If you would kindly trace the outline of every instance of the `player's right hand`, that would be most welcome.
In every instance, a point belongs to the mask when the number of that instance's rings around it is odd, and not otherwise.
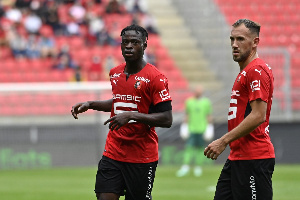
[[[71,112],[74,118],[77,119],[78,119],[78,116],[76,116],[80,113],[82,113],[88,110],[89,108],[89,104],[88,102],[84,102],[82,103],[78,103],[73,106],[72,105],[72,109]]]

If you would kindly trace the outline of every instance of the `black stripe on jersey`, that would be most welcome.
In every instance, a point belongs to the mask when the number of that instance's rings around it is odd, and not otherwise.
[[[172,108],[171,101],[164,101],[166,102],[161,102],[155,105],[155,106],[152,104],[150,105],[148,113],[150,114],[153,113],[165,112],[166,111],[172,110]]]
[[[247,106],[245,111],[244,118],[245,118],[251,113],[252,109],[250,105],[250,103],[248,100]]]

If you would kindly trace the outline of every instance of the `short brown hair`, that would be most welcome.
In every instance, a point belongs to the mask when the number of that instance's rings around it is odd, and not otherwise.
[[[252,20],[246,19],[240,19],[238,20],[231,26],[236,27],[237,27],[242,24],[244,24],[246,28],[248,28],[252,34],[253,33],[257,34],[257,36],[259,36],[260,30],[261,25],[259,23],[251,21]]]

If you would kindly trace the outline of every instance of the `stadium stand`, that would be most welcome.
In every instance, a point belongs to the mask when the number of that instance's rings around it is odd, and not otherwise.
[[[298,75],[300,72],[299,63],[300,65],[300,38],[299,34],[300,20],[300,16],[298,11],[300,7],[299,1],[293,0],[278,0],[274,1],[270,0],[262,1],[257,0],[249,1],[243,0],[238,2],[231,0],[215,0],[215,2],[218,6],[220,10],[224,15],[229,25],[230,25],[239,18],[247,18],[259,22],[262,26],[260,47],[282,48],[286,49],[290,55],[290,72],[289,70],[290,79],[292,106],[292,110],[299,110],[299,97],[300,83]],[[285,59],[282,55],[276,58],[267,59],[268,64],[272,67],[274,73],[276,86],[279,87],[283,87],[287,80],[285,80],[283,76],[285,73],[284,65]],[[284,96],[282,93],[278,92],[274,95],[281,101],[281,106],[284,110],[285,106],[283,102]]]
[[[41,1],[37,8],[32,6],[30,2],[26,5],[17,5],[17,1],[9,5],[1,5],[1,8],[4,12],[0,19],[1,24],[0,29],[2,42],[0,49],[0,57],[1,61],[0,74],[0,83],[26,83],[30,82],[34,83],[45,82],[65,82],[76,81],[75,73],[80,69],[81,80],[77,81],[91,81],[89,75],[93,57],[98,55],[101,60],[101,65],[104,69],[99,70],[100,75],[97,81],[104,81],[108,80],[107,73],[109,69],[105,69],[105,62],[110,55],[118,63],[123,62],[119,44],[119,36],[122,28],[131,24],[135,20],[143,26],[143,19],[148,14],[138,10],[134,12],[126,10],[126,5],[119,4],[114,0],[92,1]],[[8,94],[0,96],[1,108],[0,116],[11,116],[57,114],[69,114],[70,107],[74,102],[74,98],[78,101],[90,99],[95,99],[96,95],[90,95],[88,99],[86,94],[58,94],[56,93],[44,95],[17,94],[12,92]],[[187,90],[188,85],[186,80],[181,74],[174,61],[170,55],[167,48],[162,44],[159,34],[149,32],[149,48],[153,49],[153,55],[146,55],[146,58],[152,56],[157,67],[166,74],[170,82],[169,86],[174,96],[179,91]],[[39,29],[39,33],[33,36],[25,30],[24,21],[29,10],[35,13],[36,16],[43,20],[43,24]],[[47,39],[48,48],[53,50],[43,55],[39,47],[42,36]],[[186,91],[174,104],[175,111],[183,111],[183,106],[181,99],[190,94]],[[15,21],[6,14],[13,9],[21,12],[21,19]],[[29,37],[36,39],[35,46],[29,49],[28,44]],[[28,52],[32,52],[37,50],[37,56],[33,58],[28,56]],[[54,20],[47,18],[50,14],[54,16]],[[113,7],[108,7],[112,4],[117,5],[119,8]],[[20,98],[24,102],[20,106]],[[53,109],[54,105],[57,109]]]

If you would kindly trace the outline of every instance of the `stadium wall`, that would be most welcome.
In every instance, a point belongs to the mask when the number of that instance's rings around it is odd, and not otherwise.
[[[102,154],[107,131],[107,127],[100,124],[62,125],[53,126],[47,125],[43,125],[31,126],[27,125],[21,126],[4,126],[0,127],[0,169],[16,169],[39,168],[44,168],[68,166],[96,166]],[[276,150],[276,163],[300,163],[300,154],[299,156],[300,147],[297,142],[300,141],[300,123],[271,123],[270,128],[271,138]],[[160,142],[160,164],[165,165],[180,165],[182,161],[184,142],[179,135],[179,129],[180,123],[176,123],[169,129],[158,128],[157,130]],[[227,124],[215,124],[215,137],[218,138],[227,131]],[[215,163],[218,164],[224,163],[229,153],[228,147]],[[207,160],[210,165],[214,162]]]

